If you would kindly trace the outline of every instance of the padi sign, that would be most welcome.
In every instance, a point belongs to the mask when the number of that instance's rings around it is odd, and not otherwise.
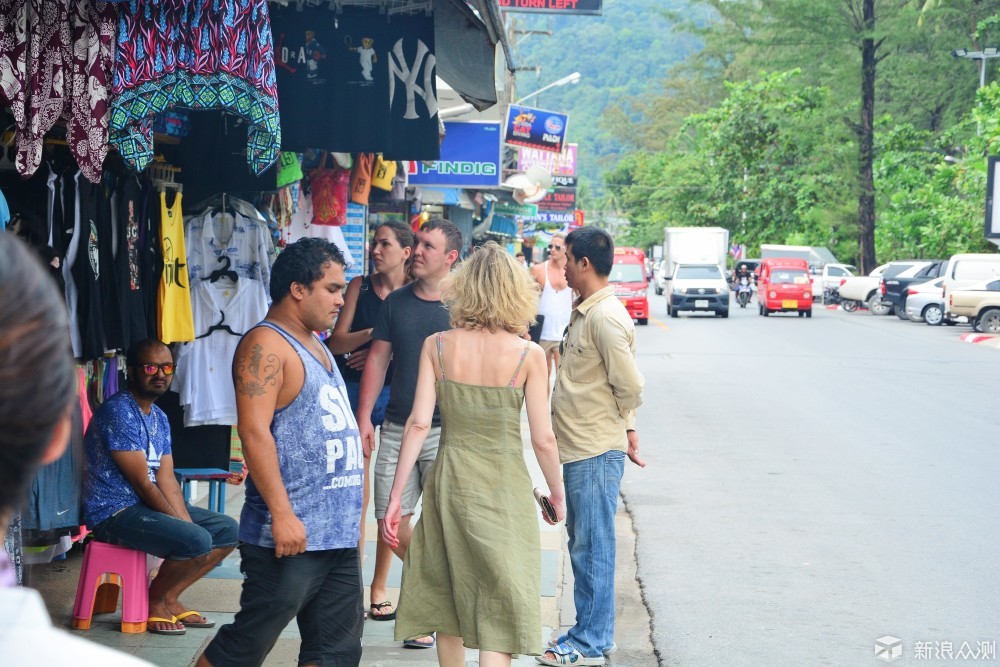
[[[487,122],[445,122],[445,136],[441,146],[441,156],[439,160],[429,163],[413,161],[407,162],[407,177],[409,185],[469,188],[489,188],[499,186],[501,160],[500,124]]]

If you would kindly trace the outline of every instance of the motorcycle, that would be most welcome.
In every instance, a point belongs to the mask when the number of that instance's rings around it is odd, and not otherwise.
[[[749,302],[752,295],[752,288],[747,277],[743,275],[740,279],[737,289],[737,293],[736,295],[738,304],[741,308],[745,308]]]
[[[839,292],[839,288],[835,287],[825,287],[823,291],[823,305],[840,305],[842,300]],[[847,309],[846,304],[844,309]]]

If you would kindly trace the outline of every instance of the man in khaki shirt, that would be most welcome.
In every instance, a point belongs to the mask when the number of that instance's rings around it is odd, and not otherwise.
[[[557,439],[564,475],[570,557],[575,579],[574,596],[577,622],[566,634],[555,640],[538,662],[545,665],[605,665],[607,655],[614,651],[615,518],[625,456],[643,468],[635,425],[635,412],[642,400],[643,379],[635,363],[635,331],[631,318],[608,284],[614,253],[613,239],[604,231],[594,227],[585,227],[571,232],[566,239],[567,249],[566,275],[569,285],[580,295],[573,308],[552,397],[553,426]]]

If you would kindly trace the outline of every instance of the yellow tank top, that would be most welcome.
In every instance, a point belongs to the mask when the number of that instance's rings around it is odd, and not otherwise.
[[[167,207],[165,192],[160,192],[161,212],[160,239],[164,265],[159,288],[159,337],[164,342],[191,341],[195,338],[186,251],[181,208],[182,195],[178,192],[171,207]]]

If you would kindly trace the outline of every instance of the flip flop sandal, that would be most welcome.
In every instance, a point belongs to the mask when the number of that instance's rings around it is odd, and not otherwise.
[[[429,643],[424,643],[416,641],[416,638],[404,640],[403,644],[404,648],[421,649],[434,648],[436,641],[434,634],[430,635],[432,641]]]
[[[560,667],[564,665],[581,666],[602,666],[606,664],[606,659],[603,655],[599,657],[591,657],[583,656],[577,649],[564,642],[548,648],[546,652],[552,653],[555,657],[553,658],[548,658],[544,656],[536,656],[536,660],[539,664],[551,667]]]
[[[150,627],[148,624],[157,622],[175,624],[177,623],[177,618],[173,616],[169,618],[157,617],[148,617],[147,622],[147,632],[154,634],[169,635],[184,635],[186,632],[186,628],[175,628],[167,630]]]
[[[617,643],[613,642],[610,646],[605,648],[602,652],[605,657],[609,657],[618,651]],[[550,639],[547,644],[547,648],[553,648],[559,644],[567,641],[568,637],[567,636],[563,636],[556,639]]]
[[[394,620],[396,616],[396,612],[393,608],[392,610],[393,604],[389,601],[385,601],[377,604],[371,604],[368,617],[376,621],[387,621]],[[386,608],[390,608],[392,611],[388,613],[379,613]]]
[[[175,620],[177,622],[182,622],[186,627],[193,628],[201,628],[206,629],[215,627],[215,621],[207,620],[197,623],[183,620],[192,616],[200,616],[204,618],[200,612],[191,610],[178,615]]]

